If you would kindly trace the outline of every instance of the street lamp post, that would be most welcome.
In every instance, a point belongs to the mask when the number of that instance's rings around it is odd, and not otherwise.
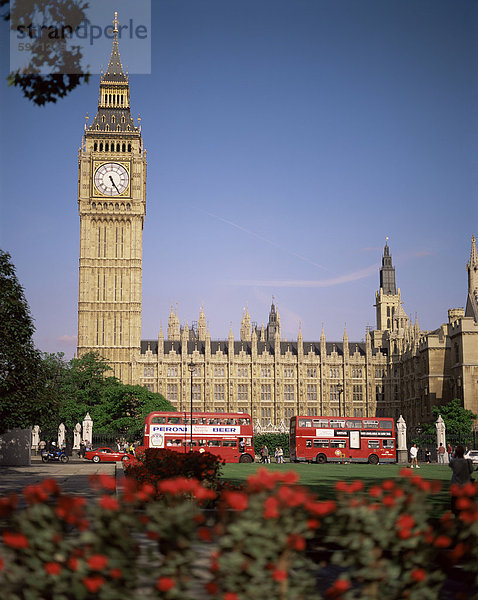
[[[341,407],[341,395],[343,394],[344,390],[343,386],[339,383],[336,387],[337,390],[339,395],[339,416],[342,416]],[[345,403],[344,406],[344,415],[343,415],[345,418]]]
[[[193,428],[192,430],[193,424],[192,425],[193,417],[193,374],[195,369],[195,365],[192,360],[188,365],[188,368],[190,372],[191,380],[190,386],[191,390],[190,407],[190,452],[194,451],[193,450]]]

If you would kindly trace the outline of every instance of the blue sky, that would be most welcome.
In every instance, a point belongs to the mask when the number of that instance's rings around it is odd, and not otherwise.
[[[295,340],[300,322],[305,340],[318,339],[323,323],[328,341],[342,339],[345,322],[350,340],[362,341],[366,326],[375,324],[374,301],[382,250],[387,235],[406,312],[417,316],[422,329],[434,329],[447,319],[447,308],[466,305],[466,269],[472,233],[478,233],[477,186],[478,127],[477,112],[478,3],[470,0],[155,0],[151,15],[151,75],[130,75],[132,114],[140,113],[144,143],[148,153],[147,204],[143,251],[143,339],[155,339],[161,323],[165,330],[171,304],[177,302],[180,322],[196,320],[203,303],[212,338],[226,338],[231,324],[238,337],[243,308],[247,302],[252,320],[266,322],[273,295],[280,311],[283,336]],[[55,105],[37,108],[5,83],[9,68],[7,26],[2,24],[1,69],[0,246],[11,253],[35,320],[37,347],[71,357],[76,347],[78,278],[79,218],[77,208],[77,156],[86,115],[96,113],[99,80],[96,76]],[[106,65],[109,56],[98,56],[99,63]],[[119,45],[124,65],[129,58]]]

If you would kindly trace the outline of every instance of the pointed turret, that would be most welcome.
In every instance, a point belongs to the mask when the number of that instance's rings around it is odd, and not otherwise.
[[[200,341],[204,341],[206,337],[206,330],[207,328],[206,323],[206,319],[204,311],[203,306],[201,306],[200,311],[197,328],[197,336]]]
[[[280,335],[281,331],[280,322],[280,318],[275,306],[274,301],[274,297],[273,297],[270,311],[268,324],[266,328],[265,335],[267,341],[271,341],[275,340],[276,333]]]
[[[180,341],[180,323],[177,315],[177,311],[176,314],[173,309],[173,305],[171,305],[171,309],[168,321],[168,340],[176,341]]]
[[[468,294],[465,312],[465,317],[473,317],[476,322],[478,322],[478,258],[475,234],[472,237],[470,260],[467,264],[468,280]]]
[[[241,324],[241,331],[240,333],[241,341],[251,341],[251,322],[250,315],[248,309],[248,305],[246,305],[246,309],[243,313]]]
[[[117,13],[115,13],[112,51],[107,69],[101,76],[99,97],[97,114],[91,125],[87,128],[86,133],[94,134],[101,132],[129,134],[133,138],[140,136],[140,127],[135,126],[130,111],[130,100],[128,76],[124,72],[120,57],[118,39],[118,22]]]
[[[382,266],[380,270],[380,287],[385,295],[394,295],[397,293],[395,279],[395,269],[392,264],[392,257],[391,257],[388,245],[388,238],[387,236],[382,259]]]

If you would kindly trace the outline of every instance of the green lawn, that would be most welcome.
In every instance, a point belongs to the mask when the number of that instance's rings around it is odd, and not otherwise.
[[[293,470],[299,474],[299,483],[306,486],[321,498],[329,499],[334,497],[334,485],[336,481],[362,479],[366,487],[387,479],[401,478],[399,474],[404,465],[388,464],[377,465],[361,464],[330,464],[319,465],[315,463],[288,463],[281,465],[272,463],[267,465],[256,464],[227,464],[222,467],[222,478],[231,482],[244,483],[247,477],[259,468],[264,467],[272,471],[283,470]],[[442,481],[443,487],[440,493],[431,495],[429,499],[432,514],[437,515],[449,507],[449,499],[448,492],[451,475],[451,471],[448,465],[430,464],[432,465],[421,465],[420,469],[415,472],[426,479]]]

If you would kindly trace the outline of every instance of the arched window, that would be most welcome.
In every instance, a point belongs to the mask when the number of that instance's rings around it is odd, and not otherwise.
[[[103,207],[106,211],[108,207],[107,203],[104,203],[103,206]]]
[[[109,145],[107,141],[105,144],[105,151],[108,152],[109,150]]]
[[[131,145],[129,142],[128,147],[128,152],[131,152]]]
[[[123,95],[121,95],[121,105],[123,105]]]
[[[119,210],[119,204],[117,203],[115,203],[115,210]]]
[[[96,141],[94,144],[94,151],[97,151],[98,145]]]
[[[121,119],[122,123],[125,123],[125,116],[123,115]]]
[[[104,115],[103,115],[101,119],[102,121],[102,123],[104,123],[106,119]]]
[[[100,147],[99,148],[100,152],[103,151],[103,143],[100,143]]]
[[[96,128],[96,130],[99,130],[99,126],[97,123]]]
[[[116,152],[120,152],[120,146],[119,141],[116,145]]]
[[[121,131],[121,127],[118,123],[117,127],[117,131]]]
[[[109,126],[110,125],[106,124],[105,129],[107,131],[109,131]]]
[[[92,202],[92,209],[96,209],[96,203],[94,202]]]
[[[125,152],[126,150],[126,146],[124,142],[122,145],[122,152]]]
[[[131,208],[131,207],[130,203],[127,203],[126,206],[126,210],[130,210]]]
[[[131,130],[130,125],[127,126],[127,127],[128,132],[129,131]]]

